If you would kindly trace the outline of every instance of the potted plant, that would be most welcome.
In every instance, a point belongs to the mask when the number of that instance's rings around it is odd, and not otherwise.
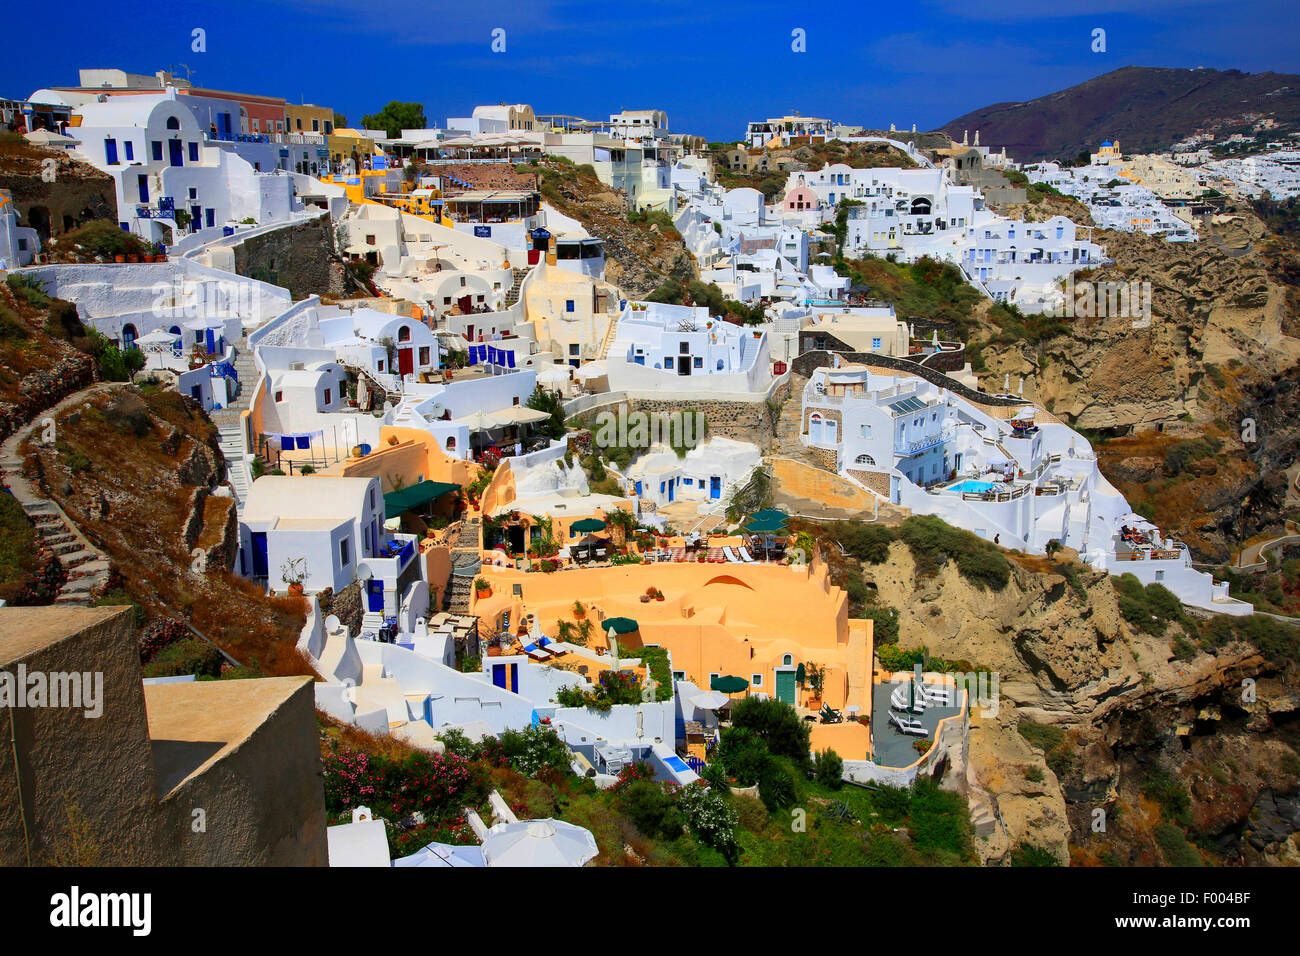
[[[586,609],[582,602],[575,600],[572,608],[575,619],[582,620],[586,618]]]
[[[305,557],[288,558],[280,568],[282,579],[288,586],[289,593],[301,596],[304,592],[303,582],[305,579]]]
[[[811,696],[808,703],[809,709],[820,709],[822,693],[825,680],[825,668],[816,664],[809,663],[806,668],[807,680],[811,688]]]
[[[481,600],[490,597],[492,592],[490,582],[485,578],[480,576],[475,579],[474,585],[477,598]]]

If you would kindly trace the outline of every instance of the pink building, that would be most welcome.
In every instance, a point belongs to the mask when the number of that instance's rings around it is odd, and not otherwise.
[[[789,192],[785,198],[783,206],[786,211],[794,211],[817,210],[820,206],[817,196],[811,189],[805,186],[799,186]]]

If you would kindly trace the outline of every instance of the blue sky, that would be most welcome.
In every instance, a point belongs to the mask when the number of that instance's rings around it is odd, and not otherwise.
[[[571,113],[599,119],[623,107],[667,110],[671,128],[723,140],[743,136],[744,122],[793,111],[871,126],[927,129],[994,101],[1031,99],[1125,65],[1216,68],[1300,73],[1300,4],[1295,0],[897,0],[828,0],[815,4],[753,0],[646,0],[642,3],[574,0],[501,3],[431,0],[193,0],[164,6],[156,2],[60,0],[57,30],[25,29],[19,14],[0,65],[0,96],[22,97],[43,86],[76,84],[78,67],[117,67],[141,74],[187,63],[197,84],[332,106],[354,122],[391,99],[421,101],[431,124],[440,125],[480,103],[529,102],[540,113]],[[191,51],[192,29],[205,29],[207,52]],[[1093,29],[1106,30],[1106,53],[1091,51]],[[505,53],[491,52],[492,30],[505,30]],[[792,52],[792,32],[805,30],[806,52]]]

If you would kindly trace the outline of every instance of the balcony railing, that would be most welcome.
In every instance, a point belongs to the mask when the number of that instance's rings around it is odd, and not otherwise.
[[[926,450],[942,443],[950,437],[950,433],[945,431],[935,433],[910,441],[895,441],[894,453],[898,455],[910,456]]]

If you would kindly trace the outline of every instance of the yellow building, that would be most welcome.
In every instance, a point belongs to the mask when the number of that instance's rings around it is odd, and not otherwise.
[[[862,714],[870,713],[874,646],[871,620],[849,618],[847,593],[830,583],[827,566],[818,556],[810,565],[676,563],[616,566],[550,574],[529,573],[485,564],[481,575],[491,584],[491,596],[475,596],[471,612],[486,620],[499,620],[507,611],[512,622],[531,614],[548,635],[555,636],[560,621],[573,621],[575,599],[583,603],[594,624],[590,646],[600,650],[608,645],[599,620],[625,616],[638,622],[637,634],[618,639],[620,652],[631,657],[641,645],[658,645],[668,649],[676,675],[707,689],[713,677],[731,675],[747,679],[751,690],[807,707],[812,690],[797,688],[796,675],[800,664],[825,668],[822,700],[837,709],[856,704]],[[641,601],[650,587],[662,592],[665,600]]]
[[[311,104],[286,104],[285,110],[287,123],[287,133],[312,133],[325,136],[329,136],[334,133],[334,112],[332,108],[322,107]]]
[[[335,128],[333,133],[325,135],[331,163],[340,164],[351,158],[354,162],[354,168],[360,169],[362,157],[376,155],[377,150],[373,139],[352,128]]]

